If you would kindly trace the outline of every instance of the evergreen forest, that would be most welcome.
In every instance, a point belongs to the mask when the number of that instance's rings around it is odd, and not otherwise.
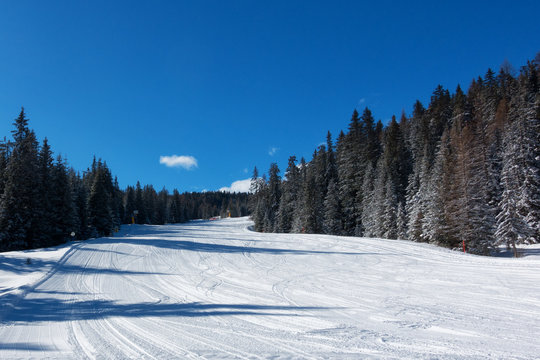
[[[46,137],[40,145],[34,132],[30,127],[23,107],[15,121],[11,139],[0,142],[0,251],[7,251],[47,247],[60,244],[72,239],[82,240],[103,236],[112,236],[122,223],[153,224],[180,223],[195,219],[206,219],[216,216],[246,216],[248,212],[248,195],[240,193],[208,192],[198,193],[180,193],[175,188],[171,195],[165,188],[157,192],[150,184],[143,187],[139,183],[121,191],[117,179],[104,161],[94,159],[90,167],[81,174],[70,167],[62,156],[53,157],[53,153]]]
[[[465,92],[459,85],[453,93],[439,85],[434,91],[427,107],[417,100],[409,117],[403,112],[399,120],[395,117],[384,127],[366,107],[361,114],[354,110],[346,132],[341,132],[334,143],[331,134],[327,133],[326,144],[315,149],[311,161],[290,156],[283,179],[277,164],[271,164],[267,175],[260,176],[255,167],[251,184],[254,195],[249,203],[256,231],[329,234],[413,240],[484,255],[493,254],[501,244],[516,250],[516,244],[540,243],[540,54],[517,72],[506,61],[497,73],[489,69],[484,76],[473,80]]]

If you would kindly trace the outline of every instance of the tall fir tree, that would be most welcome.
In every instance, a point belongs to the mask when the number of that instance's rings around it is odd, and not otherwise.
[[[38,214],[34,213],[37,206],[38,176],[38,144],[35,134],[28,126],[28,121],[23,108],[14,123],[15,128],[12,132],[14,140],[13,149],[5,173],[5,186],[0,209],[0,248],[7,250],[31,248],[35,246],[34,239],[37,229]]]

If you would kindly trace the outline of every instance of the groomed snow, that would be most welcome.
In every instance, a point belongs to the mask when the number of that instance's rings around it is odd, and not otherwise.
[[[115,237],[76,242],[60,248],[0,254],[0,358],[104,358],[108,359],[147,358],[169,359],[180,358],[379,358],[533,359],[540,355],[540,257],[532,255],[517,259],[478,257],[412,242],[317,235],[261,234],[249,231],[250,222],[246,218],[161,226],[127,226]],[[529,254],[540,251],[537,246]]]

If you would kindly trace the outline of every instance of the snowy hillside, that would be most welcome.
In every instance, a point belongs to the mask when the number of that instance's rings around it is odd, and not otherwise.
[[[428,245],[394,240],[366,239],[319,235],[262,234],[247,230],[250,223],[247,219],[228,219],[214,222],[194,222],[182,225],[124,227],[118,236],[73,243],[62,248],[0,254],[0,358],[160,358],[459,358],[503,358],[532,359],[540,355],[540,256],[528,256],[520,259],[479,257],[445,250]]]

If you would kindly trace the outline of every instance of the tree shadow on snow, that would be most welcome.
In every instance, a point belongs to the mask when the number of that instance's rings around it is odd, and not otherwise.
[[[43,345],[35,343],[0,343],[0,351],[5,350],[5,351],[10,350],[17,350],[22,351],[20,350],[29,351],[52,351],[53,349],[47,345]]]
[[[191,240],[178,240],[178,238],[194,239],[195,237],[190,235],[186,236],[176,234],[175,239],[167,240],[155,239],[151,237],[146,238],[138,236],[137,237],[107,238],[92,240],[93,244],[106,243],[121,243],[135,245],[151,246],[174,250],[183,250],[199,252],[220,253],[247,253],[251,254],[255,253],[264,254],[285,254],[304,255],[327,254],[352,255],[382,255],[379,253],[352,252],[321,251],[294,249],[267,248],[252,246],[229,245],[212,243],[198,242]],[[204,239],[208,239],[206,236]]]
[[[270,305],[235,304],[206,304],[198,302],[186,303],[145,303],[123,304],[108,300],[93,300],[79,301],[65,300],[52,297],[46,298],[26,298],[16,303],[8,309],[4,308],[4,313],[1,318],[2,322],[15,323],[54,322],[102,319],[112,317],[126,317],[130,318],[145,317],[198,317],[243,315],[266,316],[302,316],[303,311],[314,311],[330,308],[317,307],[278,306]]]
[[[163,273],[125,270],[116,268],[107,268],[84,266],[66,263],[59,263],[57,261],[38,259],[32,259],[30,264],[27,263],[25,258],[0,257],[0,271],[11,272],[17,274],[28,273],[41,270],[45,268],[50,268],[57,273],[75,273],[94,274],[129,275],[147,275],[151,274],[156,275],[168,275]],[[79,247],[77,251],[83,250],[84,248]],[[99,250],[105,252],[106,250]]]

